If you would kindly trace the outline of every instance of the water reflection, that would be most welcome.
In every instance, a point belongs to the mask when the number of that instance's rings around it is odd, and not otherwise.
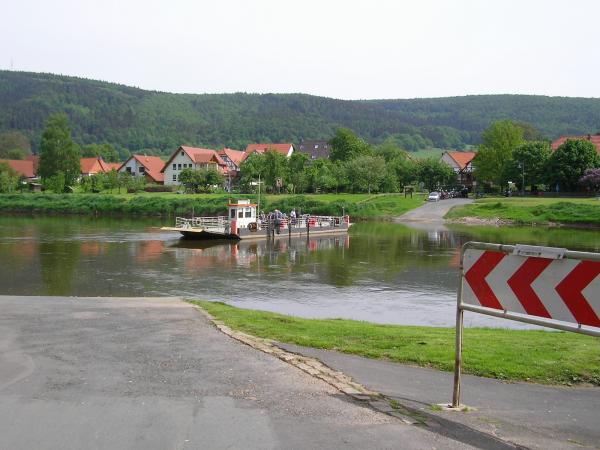
[[[132,296],[143,295],[172,295],[226,301],[239,306],[264,309],[310,317],[343,317],[387,323],[418,324],[448,326],[453,325],[460,247],[467,240],[559,246],[581,250],[600,251],[600,235],[597,231],[557,229],[441,226],[417,229],[390,223],[360,223],[353,226],[349,235],[326,236],[249,242],[212,241],[200,242],[179,240],[179,236],[159,231],[160,221],[77,218],[5,218],[0,218],[0,293],[26,295]],[[520,326],[509,322],[481,317],[467,317],[467,325]]]

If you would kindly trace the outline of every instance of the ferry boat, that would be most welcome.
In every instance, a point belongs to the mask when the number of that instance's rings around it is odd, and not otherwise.
[[[250,203],[250,200],[238,200],[237,203],[228,203],[228,215],[213,217],[194,217],[190,218],[176,217],[175,227],[161,227],[162,230],[180,232],[185,238],[200,239],[273,239],[283,237],[292,237],[331,234],[346,233],[351,225],[348,215],[338,216],[326,216],[304,215],[297,217],[289,217],[278,211],[272,212],[266,215],[258,215],[257,204]]]

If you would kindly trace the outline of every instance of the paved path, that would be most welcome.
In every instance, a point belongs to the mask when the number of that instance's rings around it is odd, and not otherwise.
[[[313,449],[342,448],[370,449],[391,448],[467,448],[465,444],[429,430],[410,425],[355,403],[326,384],[283,362],[231,339],[216,330],[193,306],[175,299],[151,299],[28,297],[0,296],[0,449],[132,449],[309,448]]]
[[[409,222],[442,223],[444,222],[444,217],[451,208],[455,206],[468,204],[474,201],[470,199],[458,198],[442,200],[436,202],[426,202],[421,206],[408,212],[394,220],[397,222]]]
[[[597,410],[600,405],[600,388],[593,387],[587,388],[552,387],[523,383],[505,383],[495,380],[467,375],[463,375],[461,402],[477,410],[465,413],[432,411],[431,405],[450,402],[452,397],[453,374],[383,361],[372,360],[331,351],[312,349],[286,344],[278,344],[283,348],[293,352],[319,359],[330,367],[345,373],[364,386],[389,397],[425,416],[431,428],[437,429],[439,433],[481,448],[503,448],[494,438],[495,437],[527,447],[540,449],[591,448],[600,448],[600,417]]]

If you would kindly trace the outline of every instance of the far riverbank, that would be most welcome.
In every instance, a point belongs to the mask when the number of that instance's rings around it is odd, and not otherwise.
[[[169,217],[177,215],[215,216],[225,214],[227,204],[233,199],[248,198],[254,201],[259,201],[256,195],[237,194],[233,195],[221,194],[185,194],[163,193],[123,194],[68,194],[25,193],[21,194],[0,194],[0,212],[19,214],[42,214],[55,215],[62,214],[112,216],[154,216]],[[349,214],[354,220],[367,219],[391,219],[421,205],[423,201],[423,195],[405,198],[403,194],[382,194],[378,195],[358,194],[314,194],[310,195],[262,195],[260,209],[267,211],[277,209],[286,212],[293,210],[318,215],[336,215]]]
[[[560,226],[595,228],[600,228],[600,200],[593,198],[545,198],[527,197],[525,198],[491,198],[481,199],[472,204],[454,207],[445,217],[450,222],[471,225],[527,225]]]

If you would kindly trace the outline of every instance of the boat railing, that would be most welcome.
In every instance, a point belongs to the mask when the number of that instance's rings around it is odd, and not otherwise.
[[[229,224],[227,216],[217,216],[215,217],[194,217],[192,218],[176,217],[176,228],[224,228]]]
[[[260,229],[271,228],[275,228],[278,226],[282,229],[286,229],[290,228],[295,229],[307,228],[307,226],[311,228],[318,227],[340,227],[344,222],[344,217],[340,216],[326,216],[304,215],[296,218],[285,217],[281,218],[269,217],[263,219],[260,224]]]

